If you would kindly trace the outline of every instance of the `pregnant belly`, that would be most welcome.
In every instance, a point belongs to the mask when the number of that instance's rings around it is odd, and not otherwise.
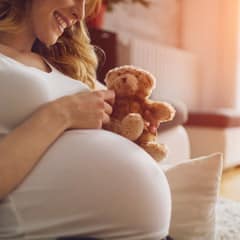
[[[65,175],[67,171],[75,172],[88,171],[91,176],[91,169],[98,169],[98,171],[109,171],[115,164],[114,168],[119,168],[119,171],[123,165],[127,166],[130,168],[137,164],[149,164],[155,167],[158,165],[154,161],[144,150],[134,143],[121,136],[111,132],[103,130],[71,130],[66,132],[53,143],[45,153],[36,166],[26,181],[32,181],[35,175],[37,179],[41,176],[46,176]]]
[[[170,190],[165,176],[154,160],[144,151],[140,147],[128,140],[120,136],[110,132],[102,130],[72,130],[65,133],[50,147],[30,174],[21,185],[15,190],[11,196],[19,215],[23,221],[23,229],[27,232],[33,234],[38,233],[40,226],[45,226],[43,229],[44,234],[47,232],[53,236],[59,223],[62,228],[60,220],[66,223],[70,220],[69,228],[75,233],[84,226],[84,223],[91,223],[105,221],[107,226],[113,225],[114,229],[123,226],[135,226],[131,224],[137,224],[142,227],[142,221],[149,223],[153,223],[152,216],[158,216],[154,220],[158,229],[161,225],[161,230],[166,234],[170,217],[171,202],[170,201]],[[53,228],[48,226],[54,223]],[[76,224],[72,223],[73,218]]]
[[[100,175],[108,174],[110,179],[114,179],[116,171],[117,172],[125,171],[130,168],[133,175],[135,171],[145,171],[145,169],[150,169],[147,174],[158,174],[161,170],[157,164],[144,150],[134,143],[114,133],[103,130],[71,130],[66,132],[53,143],[45,153],[30,174],[25,180],[25,186],[34,182],[37,184],[41,181],[41,185],[49,185],[49,181],[54,181],[55,185],[60,186],[64,183],[65,179],[69,177],[70,173],[73,176],[73,181],[77,181],[74,178],[83,175],[88,179],[95,178],[96,169]]]

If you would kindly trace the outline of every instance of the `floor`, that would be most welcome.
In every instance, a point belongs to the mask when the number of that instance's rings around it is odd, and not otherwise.
[[[240,166],[229,170],[226,170],[223,174],[221,187],[220,194],[221,196],[234,200],[240,201]]]

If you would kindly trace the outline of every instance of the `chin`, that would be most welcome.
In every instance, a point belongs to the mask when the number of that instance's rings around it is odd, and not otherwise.
[[[57,43],[58,38],[55,39],[51,41],[49,41],[48,46],[51,46]]]
[[[46,45],[48,47],[49,47],[55,44],[57,41],[59,37],[60,36],[58,36],[54,34],[55,35],[52,34],[51,36],[40,39],[40,41]]]

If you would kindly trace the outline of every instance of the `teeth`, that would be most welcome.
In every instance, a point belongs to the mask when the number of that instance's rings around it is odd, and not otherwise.
[[[54,15],[58,23],[59,27],[62,33],[64,30],[67,26],[67,24],[61,16],[56,12]]]

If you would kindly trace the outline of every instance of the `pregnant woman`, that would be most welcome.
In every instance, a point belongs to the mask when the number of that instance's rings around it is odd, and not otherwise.
[[[85,236],[101,239],[146,240],[162,240],[168,235],[171,211],[171,201],[169,187],[164,174],[151,157],[135,144],[120,136],[102,129],[103,125],[108,122],[114,100],[114,91],[94,89],[97,60],[85,29],[84,18],[90,16],[98,7],[101,1],[93,0],[0,0],[0,170],[0,239],[22,240],[45,239],[55,239],[66,236],[80,237]]]

